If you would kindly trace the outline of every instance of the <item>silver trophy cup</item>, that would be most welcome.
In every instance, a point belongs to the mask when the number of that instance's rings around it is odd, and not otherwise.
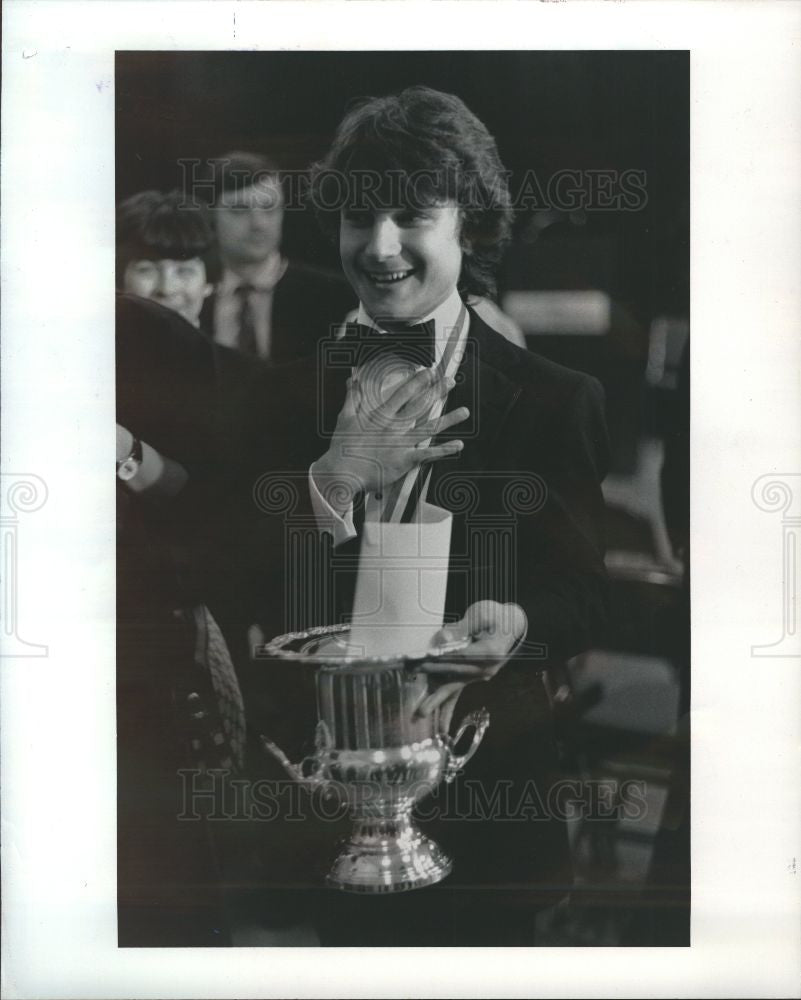
[[[456,650],[454,646],[443,646],[421,657],[356,657],[347,653],[348,626],[334,626],[280,636],[259,651],[259,658],[276,658],[314,667],[318,719],[314,753],[294,765],[272,741],[263,738],[264,745],[293,779],[310,787],[343,794],[353,826],[326,878],[329,886],[351,892],[368,893],[402,892],[436,883],[451,873],[452,861],[439,846],[416,827],[411,815],[415,803],[429,793],[442,781],[451,782],[476,752],[490,721],[485,708],[465,716],[453,737],[445,731],[438,710],[424,718],[415,711],[429,691],[429,676],[419,668],[427,659],[445,659]],[[454,748],[472,728],[472,740],[464,753],[457,753]]]

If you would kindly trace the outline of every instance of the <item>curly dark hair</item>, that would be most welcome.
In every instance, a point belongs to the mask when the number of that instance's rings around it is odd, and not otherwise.
[[[510,234],[513,215],[507,180],[493,136],[458,96],[415,85],[395,95],[361,100],[341,121],[328,154],[311,168],[310,199],[323,229],[333,240],[337,237],[341,209],[377,209],[454,200],[461,210],[463,258],[458,290],[464,295],[495,295],[495,272]]]
[[[205,263],[207,281],[214,283],[219,279],[221,271],[215,236],[202,210],[185,202],[185,196],[178,190],[165,193],[153,189],[132,195],[118,205],[116,223],[116,285],[121,288],[126,267],[132,260],[155,259],[187,260],[198,257]]]

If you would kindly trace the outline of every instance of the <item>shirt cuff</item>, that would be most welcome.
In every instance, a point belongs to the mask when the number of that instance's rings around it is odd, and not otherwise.
[[[312,467],[310,466],[308,473],[309,488],[311,503],[318,530],[321,534],[326,532],[332,534],[335,547],[355,537],[357,533],[353,521],[353,508],[352,503],[342,516],[336,512],[326,500],[318,489],[312,474]]]

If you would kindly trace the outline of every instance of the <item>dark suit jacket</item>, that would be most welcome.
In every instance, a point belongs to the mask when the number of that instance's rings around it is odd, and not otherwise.
[[[604,567],[603,500],[600,486],[608,465],[608,447],[603,411],[603,390],[595,379],[563,367],[513,345],[490,328],[471,310],[468,343],[446,410],[467,406],[471,416],[440,439],[461,438],[466,446],[458,457],[435,463],[427,499],[454,513],[447,609],[450,618],[460,618],[468,604],[481,598],[518,602],[528,615],[527,661],[563,660],[588,647],[606,618],[606,580]],[[345,397],[340,383],[326,393],[326,406],[337,410]],[[341,561],[358,556],[358,537],[336,551]],[[346,615],[352,602],[351,590],[339,585],[339,611]],[[333,427],[333,418],[327,416],[323,426]],[[344,373],[337,373],[332,380],[341,383]]]
[[[270,364],[279,364],[313,354],[318,340],[329,332],[330,324],[341,322],[345,316],[357,303],[350,287],[341,275],[309,266],[300,262],[290,261],[286,271],[274,290],[272,299]],[[215,299],[213,294],[205,301],[200,319],[201,330],[213,339]]]

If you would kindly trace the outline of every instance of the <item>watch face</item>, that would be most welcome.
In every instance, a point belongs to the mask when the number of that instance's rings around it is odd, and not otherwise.
[[[118,478],[123,481],[129,481],[135,476],[138,471],[141,463],[132,457],[128,457],[125,461],[121,463],[117,471]]]

